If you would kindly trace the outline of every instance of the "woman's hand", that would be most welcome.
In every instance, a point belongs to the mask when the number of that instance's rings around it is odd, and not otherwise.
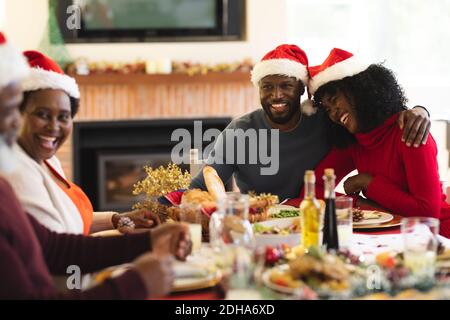
[[[124,217],[128,217],[134,225],[134,227],[126,227],[120,228],[119,232],[120,231],[125,233],[132,232],[134,228],[152,228],[162,224],[158,215],[149,211],[145,209],[139,209],[132,211],[113,215],[112,221],[114,228],[118,229],[118,223],[120,218]]]
[[[356,206],[358,207],[375,209],[378,210],[388,212],[388,210],[377,203],[369,199],[364,198],[360,196],[359,196],[356,202]]]
[[[186,260],[186,257],[191,253],[192,249],[192,243],[189,230],[188,225],[183,223],[166,223],[156,228],[151,230],[151,240],[152,244],[153,252],[158,255],[165,255],[170,254],[174,255],[177,259],[182,261]]]
[[[424,144],[426,143],[431,125],[431,122],[427,111],[421,107],[417,106],[412,109],[401,112],[398,119],[398,123],[401,129],[403,129],[402,141],[405,142],[406,140],[406,145],[409,146],[414,145],[414,147],[419,147],[420,144]]]
[[[346,193],[347,194],[351,195],[355,194],[359,194],[362,191],[366,191],[366,190],[372,179],[372,176],[366,173],[361,173],[359,174],[351,177],[347,179],[344,183],[344,189]]]

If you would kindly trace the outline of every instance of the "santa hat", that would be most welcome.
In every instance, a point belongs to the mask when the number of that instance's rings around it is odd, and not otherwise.
[[[293,77],[302,81],[306,86],[308,79],[308,72],[307,68],[308,64],[308,59],[304,51],[295,45],[284,44],[277,47],[265,55],[260,62],[255,65],[251,73],[251,80],[254,86],[258,87],[258,84],[261,79],[269,75],[284,75],[289,77]]]
[[[260,62],[255,65],[251,74],[251,80],[255,87],[257,87],[260,80],[266,76],[271,75],[284,75],[289,77],[293,77],[303,82],[306,86],[309,80],[308,71],[308,59],[306,53],[296,45],[283,44],[277,47],[265,55]],[[312,105],[309,92],[308,93],[308,100],[302,102],[301,106],[303,113],[310,115],[315,111]]]
[[[23,86],[25,91],[31,91],[43,89],[59,89],[65,91],[70,96],[74,98],[79,98],[80,94],[78,86],[74,78],[65,75],[63,71],[56,62],[38,51],[26,51],[23,53],[28,60],[28,62],[31,67],[31,72],[29,77],[25,81]]]
[[[367,69],[370,65],[370,63],[365,62],[356,57],[351,53],[341,49],[333,48],[327,58],[321,65],[309,67],[310,80],[309,83],[308,88],[311,94],[313,94],[323,85],[329,82],[342,79],[346,77],[355,75]]]
[[[0,32],[0,88],[4,87],[15,81],[20,81],[28,76],[29,72],[29,67],[26,60],[23,56],[20,51],[8,42],[2,32]]]

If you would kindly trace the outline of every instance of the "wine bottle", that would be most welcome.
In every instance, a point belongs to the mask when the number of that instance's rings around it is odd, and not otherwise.
[[[324,219],[323,240],[323,244],[324,248],[328,251],[335,251],[339,250],[339,244],[337,226],[337,222],[335,202],[335,178],[334,169],[325,169],[323,178],[324,182],[325,214]]]
[[[315,176],[314,171],[310,170],[306,170],[304,177],[304,183],[305,193],[304,198],[300,205],[301,225],[302,243],[303,247],[307,250],[312,246],[319,247],[320,217],[320,205],[318,201],[315,196]]]

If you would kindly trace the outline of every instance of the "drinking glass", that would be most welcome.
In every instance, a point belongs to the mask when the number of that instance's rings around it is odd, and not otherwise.
[[[340,196],[335,199],[336,211],[336,216],[339,245],[339,248],[349,249],[351,245],[352,238],[353,232],[352,222],[353,224],[352,216],[352,212],[353,202],[352,198],[345,196]]]
[[[401,231],[404,243],[404,260],[405,266],[409,268],[418,280],[434,280],[436,259],[438,244],[437,235],[439,231],[439,220],[434,218],[424,217],[409,217],[401,219]]]
[[[198,204],[181,204],[180,207],[180,221],[187,223],[189,228],[192,242],[192,252],[195,253],[199,251],[201,246],[202,238],[202,217],[201,206]]]
[[[229,244],[232,243],[236,245],[241,245],[250,248],[254,248],[254,235],[252,226],[248,219],[249,213],[249,196],[236,192],[228,192],[224,198],[219,200],[219,210],[223,215],[222,238],[225,244]]]

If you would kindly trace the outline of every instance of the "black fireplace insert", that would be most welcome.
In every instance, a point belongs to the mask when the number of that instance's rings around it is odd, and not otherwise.
[[[218,118],[172,119],[81,122],[74,123],[73,138],[73,165],[74,180],[88,195],[96,211],[112,210],[117,211],[126,211],[131,209],[132,205],[142,199],[132,194],[133,184],[145,177],[144,164],[155,168],[161,165],[166,166],[171,160],[172,148],[180,142],[171,140],[172,134],[176,129],[184,129],[194,137],[199,134],[197,125],[194,134],[194,122],[201,123],[201,135],[208,129],[216,129],[222,131],[232,120],[228,117]],[[179,164],[182,170],[189,170],[189,163]],[[203,150],[211,141],[201,141]],[[190,148],[199,147],[194,145],[194,138]]]

